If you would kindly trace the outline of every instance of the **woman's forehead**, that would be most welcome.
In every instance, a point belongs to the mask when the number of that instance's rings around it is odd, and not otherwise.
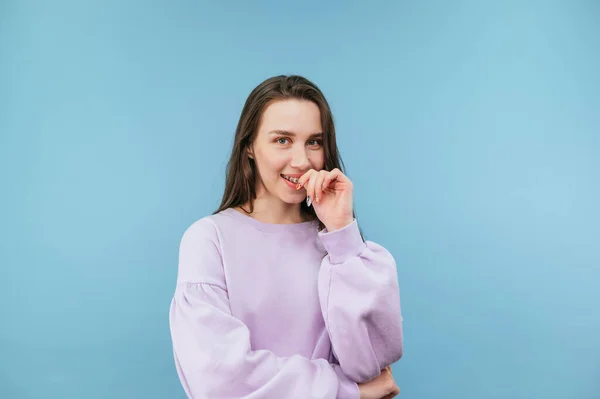
[[[261,131],[268,133],[275,131],[286,132],[295,135],[309,136],[322,132],[321,117],[319,109],[317,105],[311,101],[303,100],[290,99],[288,100],[282,100],[274,102],[268,105],[263,114],[261,120]]]

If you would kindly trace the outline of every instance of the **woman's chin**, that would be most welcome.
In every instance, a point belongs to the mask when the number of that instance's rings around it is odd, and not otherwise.
[[[280,198],[283,202],[292,205],[296,205],[300,204],[305,200],[306,196],[300,195],[284,195],[280,196]]]

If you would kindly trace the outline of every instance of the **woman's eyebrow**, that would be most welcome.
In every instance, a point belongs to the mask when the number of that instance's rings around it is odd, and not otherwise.
[[[285,136],[294,137],[297,135],[293,132],[292,132],[284,130],[274,130],[270,132],[269,133],[269,134],[274,135],[280,135]],[[317,132],[319,133],[314,133],[309,136],[310,137],[323,137],[323,133],[321,132]]]

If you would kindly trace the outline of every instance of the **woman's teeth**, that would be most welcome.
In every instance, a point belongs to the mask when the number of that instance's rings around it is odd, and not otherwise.
[[[298,178],[288,176],[284,175],[281,175],[283,178],[293,183],[297,184],[299,180]]]

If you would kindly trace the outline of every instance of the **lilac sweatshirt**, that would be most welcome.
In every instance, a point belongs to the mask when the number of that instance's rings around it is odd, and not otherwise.
[[[199,219],[187,229],[181,240],[177,283],[170,310],[170,326],[177,373],[189,398],[288,398],[359,399],[357,383],[372,379],[402,356],[402,321],[396,265],[390,253],[375,243],[362,240],[356,221],[334,232],[318,231],[318,221],[295,224],[270,224],[261,222],[232,209]]]

